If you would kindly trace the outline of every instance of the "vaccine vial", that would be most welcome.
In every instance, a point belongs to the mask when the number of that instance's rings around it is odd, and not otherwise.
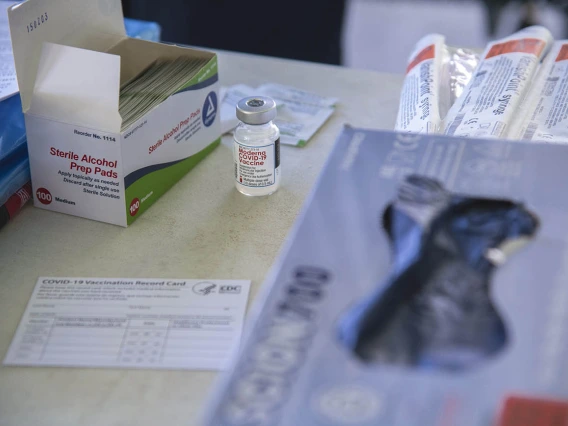
[[[236,108],[236,114],[240,122],[234,132],[234,166],[235,184],[238,191],[249,196],[261,196],[273,194],[279,187],[281,178],[280,159],[280,133],[278,128],[272,121],[276,116],[276,104],[272,98],[261,96],[243,98],[239,101]]]

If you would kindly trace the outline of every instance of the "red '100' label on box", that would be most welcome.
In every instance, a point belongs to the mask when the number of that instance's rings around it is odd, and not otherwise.
[[[235,171],[235,178],[238,183],[245,186],[258,188],[271,186],[275,184],[275,171],[279,164],[279,139],[275,143],[263,146],[254,146],[242,145],[235,141],[234,145]]]

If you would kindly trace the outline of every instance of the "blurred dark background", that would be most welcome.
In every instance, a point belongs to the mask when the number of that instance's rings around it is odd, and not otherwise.
[[[162,26],[162,40],[205,47],[334,64],[341,64],[341,34],[345,5],[345,0],[289,0],[281,2],[254,0],[237,1],[231,0],[123,0],[124,16],[138,19],[156,21]]]
[[[418,39],[427,33],[436,32],[446,35],[447,44],[483,48],[488,41],[505,36],[525,26],[539,24],[547,26],[557,39],[568,38],[567,24],[568,0],[543,0],[539,1],[517,0],[288,0],[284,2],[213,0],[123,0],[125,17],[158,22],[162,28],[162,39],[166,41],[227,50],[348,66],[390,72],[403,72],[407,56]]]

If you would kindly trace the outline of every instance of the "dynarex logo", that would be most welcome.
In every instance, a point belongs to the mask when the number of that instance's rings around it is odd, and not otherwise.
[[[205,126],[208,127],[212,125],[215,119],[217,111],[217,96],[215,92],[211,91],[207,96],[204,103],[202,110],[202,119]]]
[[[199,295],[205,296],[215,292],[216,286],[217,288],[216,284],[209,282],[199,282],[193,286],[193,292]]]

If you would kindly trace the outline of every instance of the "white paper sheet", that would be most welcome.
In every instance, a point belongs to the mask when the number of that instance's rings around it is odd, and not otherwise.
[[[64,278],[40,277],[38,281],[4,361],[5,365],[42,366],[195,369],[218,370],[225,366],[230,355],[240,341],[244,317],[251,281],[233,280],[130,279],[114,278]]]
[[[7,9],[18,2],[8,2],[0,0],[0,101],[9,97],[18,92],[18,86],[16,72],[15,68],[11,43]]]
[[[335,111],[334,106],[337,102],[337,98],[326,98],[313,93],[282,85],[269,83],[255,89],[245,85],[237,85],[222,89],[221,118],[223,133],[231,132],[237,125],[239,121],[236,117],[235,108],[239,100],[247,96],[262,95],[271,97],[277,102],[278,114],[274,122],[279,128],[281,136],[280,141],[283,145],[304,146]]]

